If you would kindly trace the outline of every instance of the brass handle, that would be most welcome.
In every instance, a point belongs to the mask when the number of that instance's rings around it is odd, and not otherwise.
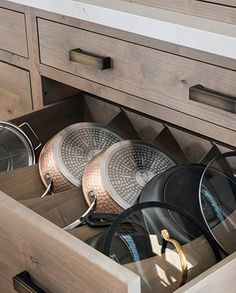
[[[46,293],[45,291],[40,288],[35,284],[32,282],[30,274],[26,271],[24,271],[20,273],[13,277],[13,285],[15,290],[20,293]]]
[[[188,274],[187,262],[186,257],[182,248],[180,244],[177,240],[173,239],[170,238],[169,233],[166,229],[165,229],[161,231],[161,235],[163,239],[162,251],[161,252],[162,254],[165,253],[166,245],[167,247],[167,242],[169,242],[174,245],[179,256],[180,261],[182,270],[182,278],[180,283],[179,286],[180,287],[185,284],[186,280],[187,280]]]
[[[193,101],[194,101],[214,107],[228,112],[235,113],[236,113],[236,97],[229,96],[219,92],[212,90],[206,88],[201,85],[195,85],[189,89],[189,99]]]
[[[98,69],[102,70],[111,68],[111,58],[109,57],[104,57],[90,53],[84,51],[78,48],[69,51],[69,60],[74,62],[82,64]]]

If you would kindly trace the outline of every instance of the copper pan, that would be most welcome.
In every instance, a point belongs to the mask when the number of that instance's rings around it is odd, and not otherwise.
[[[135,204],[140,193],[146,183],[159,173],[162,172],[175,165],[174,161],[161,151],[153,146],[139,141],[127,140],[116,143],[93,158],[85,168],[82,179],[82,187],[86,202],[90,206],[94,200],[94,196],[96,196],[96,204],[95,211],[99,213],[120,213],[124,210]]]
[[[45,186],[48,187],[48,177],[52,178],[52,192],[56,193],[67,190],[72,188],[81,186],[82,174],[86,165],[94,156],[115,143],[123,139],[121,136],[111,129],[100,124],[89,122],[83,122],[68,126],[57,134],[45,145],[40,154],[39,161],[39,172],[42,180]]]

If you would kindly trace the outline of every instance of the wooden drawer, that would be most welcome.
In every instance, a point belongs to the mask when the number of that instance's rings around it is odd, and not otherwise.
[[[75,293],[82,292],[139,292],[139,277],[127,269],[120,266],[61,229],[22,205],[3,193],[0,193],[0,217],[2,220],[0,224],[0,268],[1,272],[0,277],[0,292],[9,293],[14,291],[12,285],[12,276],[24,270],[28,270],[39,286],[48,292],[56,293],[65,292]],[[49,107],[37,112],[15,119],[14,123],[19,124],[24,121],[29,122],[40,138],[43,144],[51,137],[66,126],[83,120],[83,115],[81,105],[82,99],[78,97],[75,99],[61,103],[53,107]],[[44,188],[38,184],[39,177],[35,168],[30,167],[30,170],[26,171],[19,169],[22,174],[17,170],[13,171],[11,179],[15,183],[10,185],[8,173],[5,178],[1,177],[0,186],[16,199],[24,199],[20,195],[27,195],[27,198],[38,196]]]
[[[2,8],[0,8],[0,49],[2,49],[10,52],[28,58],[27,40],[26,33],[25,18],[23,13],[21,13]]]
[[[25,196],[29,198],[39,197],[43,189],[38,175],[37,166],[33,166],[0,174],[0,189],[6,193],[0,192],[0,280],[0,291],[6,293],[15,292],[12,287],[12,277],[22,271],[27,270],[38,285],[47,292],[57,293],[74,292],[140,292],[140,281],[138,276],[100,253],[24,206],[15,200],[23,200]],[[41,139],[43,144],[52,136],[67,125],[86,119],[83,104],[83,97],[79,96],[57,104],[14,120],[18,124],[24,121],[29,122]],[[203,289],[207,292],[234,292],[234,273],[236,266],[236,254],[233,254],[181,288],[179,292],[198,292]]]
[[[236,72],[201,62],[181,57],[124,41],[68,26],[62,24],[49,21],[40,18],[38,22],[40,53],[42,63],[50,66],[98,83],[117,90],[137,96],[176,111],[179,113],[184,113],[212,123],[213,124],[222,126],[228,129],[235,130],[235,114],[207,105],[190,100],[190,88],[196,85],[201,85],[207,89],[219,92],[225,95],[235,96],[236,90]],[[82,64],[70,61],[69,56],[69,51],[78,48],[87,52],[106,57],[109,56],[112,61],[112,69],[101,70]]]
[[[21,115],[28,112],[32,111],[31,89],[30,82],[30,76],[28,71],[12,66],[2,62],[0,62],[0,73],[1,71],[0,80],[0,101],[1,105],[0,110],[0,120],[12,119],[13,118]]]
[[[209,2],[217,4],[225,5],[229,6],[236,7],[236,3],[235,0],[210,0],[206,1],[202,1],[205,2]]]

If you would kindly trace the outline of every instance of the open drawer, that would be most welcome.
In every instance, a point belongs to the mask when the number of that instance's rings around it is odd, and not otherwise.
[[[12,277],[23,271],[28,271],[32,277],[32,281],[45,291],[58,293],[63,292],[141,292],[140,277],[126,268],[118,264],[51,222],[16,201],[39,197],[44,189],[37,172],[37,165],[0,174],[0,189],[5,192],[0,193],[0,292],[14,292]],[[88,119],[89,112],[85,113],[83,106],[84,99],[82,95],[16,119],[14,123],[28,122],[37,133],[43,145],[61,129],[71,124]],[[202,290],[211,292],[234,291],[234,273],[236,266],[236,255],[233,254],[181,288],[179,292],[198,292]],[[102,119],[112,117],[112,106],[105,103],[103,106]],[[96,99],[92,97],[91,106],[96,107]],[[143,121],[138,120],[141,126]],[[104,111],[108,111],[106,116]]]

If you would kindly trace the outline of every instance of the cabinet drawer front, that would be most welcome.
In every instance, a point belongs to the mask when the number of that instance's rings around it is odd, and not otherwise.
[[[0,49],[2,49],[27,58],[28,57],[27,40],[26,35],[25,20],[24,15],[25,14],[1,8],[0,9],[0,37],[1,35],[0,42]]]
[[[236,72],[200,62],[177,56],[149,48],[119,40],[61,24],[39,19],[39,39],[40,45],[41,63],[45,64],[113,88],[123,92],[131,94],[186,114],[196,117],[227,128],[235,130],[235,114],[230,113],[212,106],[199,103],[195,101],[190,101],[190,95],[189,91],[190,87],[200,84],[207,89],[219,92],[225,95],[236,96]],[[86,65],[80,60],[77,62],[71,61],[69,52],[74,49],[79,49],[91,54],[111,58],[112,68],[103,70],[97,69],[90,65]]]
[[[1,259],[0,266],[1,270],[0,279],[0,291],[7,293],[14,292],[12,284],[12,277],[21,272],[27,270],[40,288],[48,292],[63,293],[68,292],[72,293],[85,292],[140,292],[139,287],[139,277],[103,255],[68,233],[30,210],[1,192],[0,193],[0,255]]]
[[[0,111],[0,120],[5,120],[13,118],[21,115],[28,112],[32,111],[31,89],[30,82],[30,76],[28,71],[12,66],[2,62],[0,62],[0,73],[1,71],[0,80],[0,100],[1,104]]]

